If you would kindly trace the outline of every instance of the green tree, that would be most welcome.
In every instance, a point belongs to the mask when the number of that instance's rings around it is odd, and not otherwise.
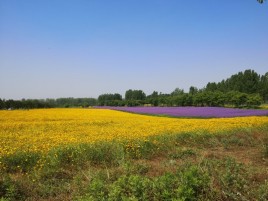
[[[191,86],[189,89],[189,94],[193,95],[198,93],[198,91],[197,87]]]
[[[0,109],[5,109],[5,101],[1,99],[0,100]]]
[[[231,77],[218,83],[208,83],[205,89],[207,91],[216,91],[218,90],[224,92],[233,91],[237,91],[250,94],[253,93],[259,93],[260,89],[261,76],[258,74],[253,70],[248,69],[243,72],[240,72],[231,76]]]
[[[122,101],[122,96],[120,94],[116,93],[114,94],[103,94],[98,97],[98,105],[103,106],[117,106],[121,103],[119,102]]]
[[[260,87],[260,91],[259,89],[260,94],[265,102],[268,102],[268,71],[265,75],[261,76]]]
[[[171,96],[175,96],[184,94],[184,90],[179,88],[176,88],[171,94]]]
[[[246,103],[247,107],[255,107],[261,105],[262,101],[263,103],[262,97],[258,94],[250,94],[247,96],[247,100]]]
[[[146,94],[141,90],[134,90],[130,89],[126,91],[125,94],[125,100],[145,100],[146,98]]]
[[[213,91],[211,92],[218,90],[217,84],[214,82],[210,83],[212,82],[208,82],[208,84],[207,84],[205,89],[208,91]]]
[[[227,93],[227,102],[232,105],[236,107],[246,106],[247,105],[248,95],[248,94],[236,91],[231,91]]]
[[[197,93],[193,98],[193,105],[196,106],[204,106],[206,101],[205,93],[203,92],[199,92],[201,93]]]
[[[150,104],[154,106],[158,106],[159,102],[158,97],[159,96],[157,91],[152,91],[154,92],[146,97],[146,101],[149,105]]]

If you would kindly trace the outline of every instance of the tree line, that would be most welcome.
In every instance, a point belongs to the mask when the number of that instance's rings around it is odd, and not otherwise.
[[[10,99],[8,100],[0,99],[0,109],[24,109],[43,108],[59,108],[78,107],[83,107],[96,106],[97,104],[97,99],[93,98],[74,98],[70,97],[72,98],[68,98],[48,99],[28,99],[16,100]]]
[[[262,97],[258,94],[249,94],[236,91],[230,91],[226,93],[218,91],[199,91],[195,94],[187,93],[183,93],[176,95],[168,94],[164,94],[154,91],[153,94],[147,96],[144,100],[140,99],[134,99],[126,100],[128,99],[117,100],[113,100],[109,101],[108,97],[104,102],[98,102],[99,106],[172,106],[209,106],[213,107],[217,106],[222,107],[226,106],[241,107],[256,107],[260,105],[263,101]]]
[[[98,101],[99,106],[163,106],[222,106],[245,107],[255,107],[264,102],[268,102],[268,72],[263,75],[259,75],[253,70],[245,70],[244,72],[240,72],[231,76],[231,77],[218,83],[214,82],[209,82],[203,89],[198,89],[197,87],[191,86],[188,93],[185,93],[183,89],[177,88],[169,94],[163,94],[156,91],[149,95],[147,95],[141,90],[134,90],[130,89],[125,92],[125,96],[124,100],[120,94],[103,94],[99,96]]]
[[[236,91],[245,93],[250,94],[259,94],[266,102],[268,99],[268,72],[263,75],[261,75],[257,74],[254,70],[245,70],[244,72],[240,72],[234,75],[227,79],[217,83],[213,82],[210,82],[206,85],[205,90],[208,91],[219,91],[223,92]]]
[[[93,98],[68,98],[48,99],[36,100],[38,99],[6,100],[0,99],[0,109],[30,109],[34,108],[73,107],[107,106],[218,106],[225,107],[223,106],[244,107],[255,107],[264,102],[268,102],[268,72],[263,75],[260,75],[253,70],[246,70],[243,72],[239,72],[220,82],[208,82],[206,86],[201,89],[191,86],[186,94],[183,89],[177,88],[169,94],[165,94],[155,91],[151,94],[147,95],[141,90],[136,90],[130,89],[126,91],[123,98],[121,94],[117,93],[112,94],[112,93],[101,94],[97,99]]]

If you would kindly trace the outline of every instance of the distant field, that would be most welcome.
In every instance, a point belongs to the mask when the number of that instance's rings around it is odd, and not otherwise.
[[[135,113],[142,114],[163,115],[171,116],[176,117],[200,117],[204,118],[219,117],[232,117],[253,116],[267,116],[268,114],[268,107],[267,105],[263,105],[262,109],[266,110],[248,109],[227,108],[221,107],[106,107],[104,108],[110,109]]]
[[[255,128],[264,125],[268,125],[268,117],[250,117],[228,118],[194,119],[176,119],[172,118],[148,116],[128,113],[118,111],[103,109],[40,109],[38,110],[29,110],[0,111],[0,156],[7,155],[11,155],[17,152],[47,152],[52,148],[60,145],[86,143],[93,143],[99,141],[110,141],[115,140],[120,141],[147,138],[145,137],[163,134],[194,133],[216,133],[240,129]]]

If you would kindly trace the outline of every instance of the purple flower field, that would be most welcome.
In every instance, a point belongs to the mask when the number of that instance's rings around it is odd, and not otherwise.
[[[243,109],[228,108],[216,107],[98,107],[100,108],[104,108],[122,111],[131,112],[141,114],[165,115],[169,116],[180,117],[202,117],[206,118],[211,117],[232,117],[253,116],[264,116],[268,115],[268,110]]]

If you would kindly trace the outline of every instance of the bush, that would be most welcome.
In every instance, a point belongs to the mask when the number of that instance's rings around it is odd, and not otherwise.
[[[143,176],[130,174],[131,175],[123,175],[116,180],[116,181],[112,183],[108,183],[98,178],[94,179],[90,184],[87,195],[84,199],[80,198],[79,200],[112,200],[120,201],[127,200],[169,200],[197,200],[202,198],[207,192],[210,181],[208,175],[204,173],[196,166],[189,166],[188,168],[178,172],[177,174],[171,173],[166,173],[165,175],[151,179]]]
[[[62,168],[77,168],[87,164],[88,163],[94,165],[117,166],[123,157],[123,153],[122,148],[118,144],[110,142],[108,143],[102,142],[92,144],[84,144],[74,145],[62,146],[51,150],[46,157],[45,166],[49,167]]]
[[[110,189],[109,194],[108,196],[109,200],[126,200],[127,198],[131,198],[134,200],[148,200],[151,198],[152,190],[153,190],[152,185],[152,181],[145,177],[140,176],[136,175],[131,175],[129,176],[124,176],[120,177],[117,181],[112,184],[109,189]]]
[[[9,175],[5,174],[0,176],[0,199],[2,198],[3,201],[8,200],[24,200],[25,198],[24,192],[21,190],[20,186],[17,182],[13,181]]]
[[[147,159],[151,158],[155,156],[161,152],[162,148],[160,150],[160,144],[158,140],[150,139],[148,140],[138,140],[126,143],[124,146],[124,151],[127,156],[133,159]]]
[[[204,194],[205,195],[208,190],[210,180],[207,174],[200,171],[200,169],[196,166],[192,166],[188,168],[183,172],[179,173],[180,179],[180,184],[176,191],[178,193],[178,197],[182,200],[200,200],[197,198],[201,198]]]
[[[212,184],[216,187],[217,191],[212,192],[214,197],[218,197],[219,200],[242,200],[246,197],[250,197],[250,189],[248,189],[249,183],[248,173],[245,168],[241,163],[237,163],[233,158],[226,158],[222,160],[208,160],[210,161],[205,160],[202,165],[204,165],[204,168],[207,168],[206,172],[208,172],[210,176],[210,177],[214,178],[214,183]]]
[[[2,169],[3,169],[7,172],[28,172],[32,170],[41,158],[41,154],[37,153],[29,152],[19,152],[9,156],[5,156],[0,158],[0,161],[2,165]]]

